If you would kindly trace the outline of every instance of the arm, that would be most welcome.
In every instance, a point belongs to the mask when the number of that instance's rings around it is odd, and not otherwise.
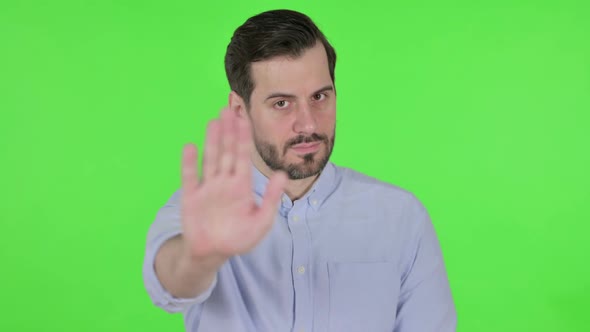
[[[456,312],[439,243],[434,228],[426,211],[419,201],[414,198],[410,201],[410,206],[406,216],[410,222],[417,225],[418,229],[416,237],[410,242],[404,274],[402,279],[400,299],[397,312],[397,317],[394,332],[451,332],[456,330]]]
[[[143,278],[146,289],[153,303],[168,312],[176,312],[185,311],[190,305],[201,303],[208,298],[216,284],[215,274],[208,288],[195,290],[184,293],[177,292],[170,284],[174,284],[174,276],[169,272],[176,263],[174,257],[166,257],[177,255],[178,245],[182,232],[182,228],[179,211],[181,191],[179,190],[173,194],[165,206],[159,210],[154,222],[149,229],[143,266]],[[188,281],[189,287],[194,287],[193,282],[199,287],[199,281]]]
[[[180,298],[190,298],[198,296],[210,288],[215,280],[216,274],[222,264],[228,259],[221,257],[213,257],[191,258],[187,256],[184,241],[182,235],[177,235],[165,242],[156,255],[155,260],[155,270],[157,278],[161,281],[162,285],[175,297]]]
[[[182,159],[182,187],[160,211],[148,234],[146,256],[144,260],[143,274],[147,290],[155,304],[170,312],[183,311],[191,305],[205,301],[209,296],[216,283],[216,274],[225,261],[233,256],[248,252],[260,242],[272,226],[282,191],[287,181],[285,174],[276,172],[270,180],[261,205],[257,205],[252,194],[252,174],[249,150],[253,147],[251,128],[245,116],[239,117],[236,112],[225,109],[220,118],[210,122],[207,132],[203,166],[203,178],[199,180],[197,166],[197,151],[195,145],[189,144],[184,147]]]

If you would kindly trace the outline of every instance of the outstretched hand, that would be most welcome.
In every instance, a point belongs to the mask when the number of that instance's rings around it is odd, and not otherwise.
[[[227,258],[250,251],[258,244],[272,227],[281,195],[287,182],[287,176],[281,172],[276,172],[270,179],[261,205],[257,206],[252,190],[252,170],[250,155],[253,144],[251,127],[248,119],[240,117],[228,108],[222,110],[220,118],[210,121],[207,130],[203,164],[203,177],[199,179],[197,167],[198,163],[198,151],[194,144],[184,145],[182,160],[182,183],[181,212],[185,253],[190,258],[218,257]]]

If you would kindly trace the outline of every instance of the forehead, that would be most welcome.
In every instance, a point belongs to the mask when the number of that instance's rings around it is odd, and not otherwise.
[[[251,74],[255,87],[252,95],[252,99],[259,97],[266,93],[275,91],[288,92],[295,94],[313,91],[321,87],[332,84],[326,53],[322,43],[318,42],[315,46],[307,50],[300,56],[296,58],[285,56],[279,56],[267,60],[252,63],[251,68]]]

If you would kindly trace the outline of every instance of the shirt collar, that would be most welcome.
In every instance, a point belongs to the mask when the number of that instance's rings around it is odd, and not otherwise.
[[[315,210],[319,209],[335,189],[338,181],[337,167],[332,162],[328,162],[310,189],[300,200],[306,200],[309,205]],[[261,198],[264,193],[269,180],[266,176],[261,173],[254,165],[252,165],[253,179],[253,188],[258,197]]]

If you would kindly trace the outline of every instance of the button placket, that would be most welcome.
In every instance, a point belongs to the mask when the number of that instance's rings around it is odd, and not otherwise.
[[[302,265],[297,268],[297,272],[301,275],[305,273],[305,267]]]
[[[309,262],[311,246],[311,239],[304,218],[308,205],[306,200],[295,203],[288,216],[289,223],[288,223],[291,233],[293,241],[293,254],[292,267],[293,283],[295,295],[295,331],[310,329],[313,319],[313,307],[310,287]]]

